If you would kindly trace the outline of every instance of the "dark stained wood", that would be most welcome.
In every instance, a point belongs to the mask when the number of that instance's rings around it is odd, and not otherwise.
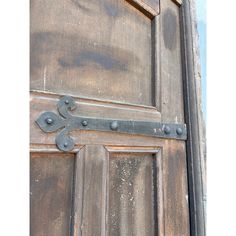
[[[156,173],[154,157],[150,154],[135,154],[115,153],[109,159],[109,231],[109,235],[117,236],[119,235],[130,236],[128,235],[141,236],[149,235],[148,236],[156,235],[157,231],[156,227],[157,223],[156,214],[156,201],[155,197],[156,191]]]
[[[151,20],[141,12],[125,1],[115,0],[103,0],[99,1],[95,0],[69,0],[71,1],[63,0],[58,1],[52,0],[31,0],[31,89],[56,92],[101,99],[147,105],[152,105],[152,84],[151,80],[152,72],[152,62],[151,39],[152,35]]]
[[[70,229],[72,194],[73,177],[74,159],[73,155],[65,154],[66,155],[58,154],[47,154],[31,153],[30,170],[30,207],[31,211],[30,213],[31,217],[30,236],[43,236],[47,235],[54,236],[62,236],[69,235]]]
[[[38,188],[40,200],[40,204],[34,204],[31,217],[32,229],[40,235],[71,235],[76,236],[133,235],[186,236],[190,235],[189,230],[188,191],[185,142],[138,135],[91,131],[74,131],[70,133],[76,144],[76,148],[69,154],[59,154],[55,144],[56,133],[44,133],[35,123],[36,118],[45,111],[57,112],[56,105],[60,95],[73,95],[79,107],[73,114],[83,116],[120,119],[184,123],[184,117],[182,72],[179,4],[171,0],[162,1],[159,8],[159,0],[135,0],[131,1],[119,0],[67,0],[31,0],[31,100],[30,107],[31,151],[38,152],[32,158],[37,165],[31,169],[33,176],[45,176],[45,184],[50,183],[50,176],[57,176],[62,182],[51,190],[49,198],[47,188]],[[49,229],[46,223],[52,223],[50,214],[58,210],[57,206],[46,207],[54,194],[63,191],[63,201],[64,222]],[[71,231],[69,233],[70,216],[72,216]],[[75,169],[73,156],[76,152]],[[43,213],[47,215],[44,221],[42,217]]]

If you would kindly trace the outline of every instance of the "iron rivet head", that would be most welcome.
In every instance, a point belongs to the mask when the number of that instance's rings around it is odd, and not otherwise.
[[[47,124],[52,124],[53,123],[53,119],[49,118],[45,118],[47,119],[45,120]]]
[[[182,135],[183,133],[183,132],[182,128],[178,128],[177,127],[176,132],[178,135]]]
[[[69,100],[65,100],[65,104],[69,105],[67,104],[69,104]]]
[[[88,124],[88,123],[85,119],[83,122],[82,120],[82,125],[85,126],[89,125]]]
[[[66,148],[67,146],[68,148],[68,143],[66,141],[63,146]]]
[[[169,126],[165,126],[164,129],[164,133],[166,134],[170,134],[171,130]]]
[[[118,122],[117,121],[113,121],[110,126],[111,130],[117,130],[118,128]]]

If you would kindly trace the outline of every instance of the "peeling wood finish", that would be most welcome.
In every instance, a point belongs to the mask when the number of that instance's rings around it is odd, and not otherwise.
[[[156,174],[156,160],[151,154],[119,153],[113,153],[109,159],[109,211],[108,215],[109,235],[117,236],[122,235],[153,236],[157,234],[156,195]]]

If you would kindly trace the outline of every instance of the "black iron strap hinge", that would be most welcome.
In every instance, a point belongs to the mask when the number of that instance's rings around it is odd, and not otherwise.
[[[58,148],[62,151],[71,151],[74,147],[74,143],[73,139],[69,136],[69,132],[76,129],[85,130],[107,131],[114,132],[118,132],[132,134],[137,134],[150,136],[154,136],[160,138],[168,138],[173,139],[186,140],[187,136],[186,124],[162,123],[141,121],[129,120],[122,120],[106,119],[87,117],[73,116],[68,112],[76,109],[76,104],[72,97],[64,96],[59,101],[57,106],[60,116],[52,112],[45,112],[39,116],[39,118],[35,121],[44,132],[54,132],[60,129],[62,129],[56,137],[56,144]]]

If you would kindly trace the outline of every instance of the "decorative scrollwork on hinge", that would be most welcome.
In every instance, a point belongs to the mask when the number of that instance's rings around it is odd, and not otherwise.
[[[57,107],[58,111],[61,116],[58,115],[52,112],[45,112],[39,116],[39,118],[35,121],[44,132],[54,132],[58,130],[62,129],[56,137],[55,141],[58,148],[63,151],[71,151],[74,147],[74,143],[73,139],[69,136],[69,132],[73,130],[74,128],[75,117],[70,114],[69,111],[72,111],[76,109],[76,104],[72,97],[66,96],[65,96],[59,100]]]

